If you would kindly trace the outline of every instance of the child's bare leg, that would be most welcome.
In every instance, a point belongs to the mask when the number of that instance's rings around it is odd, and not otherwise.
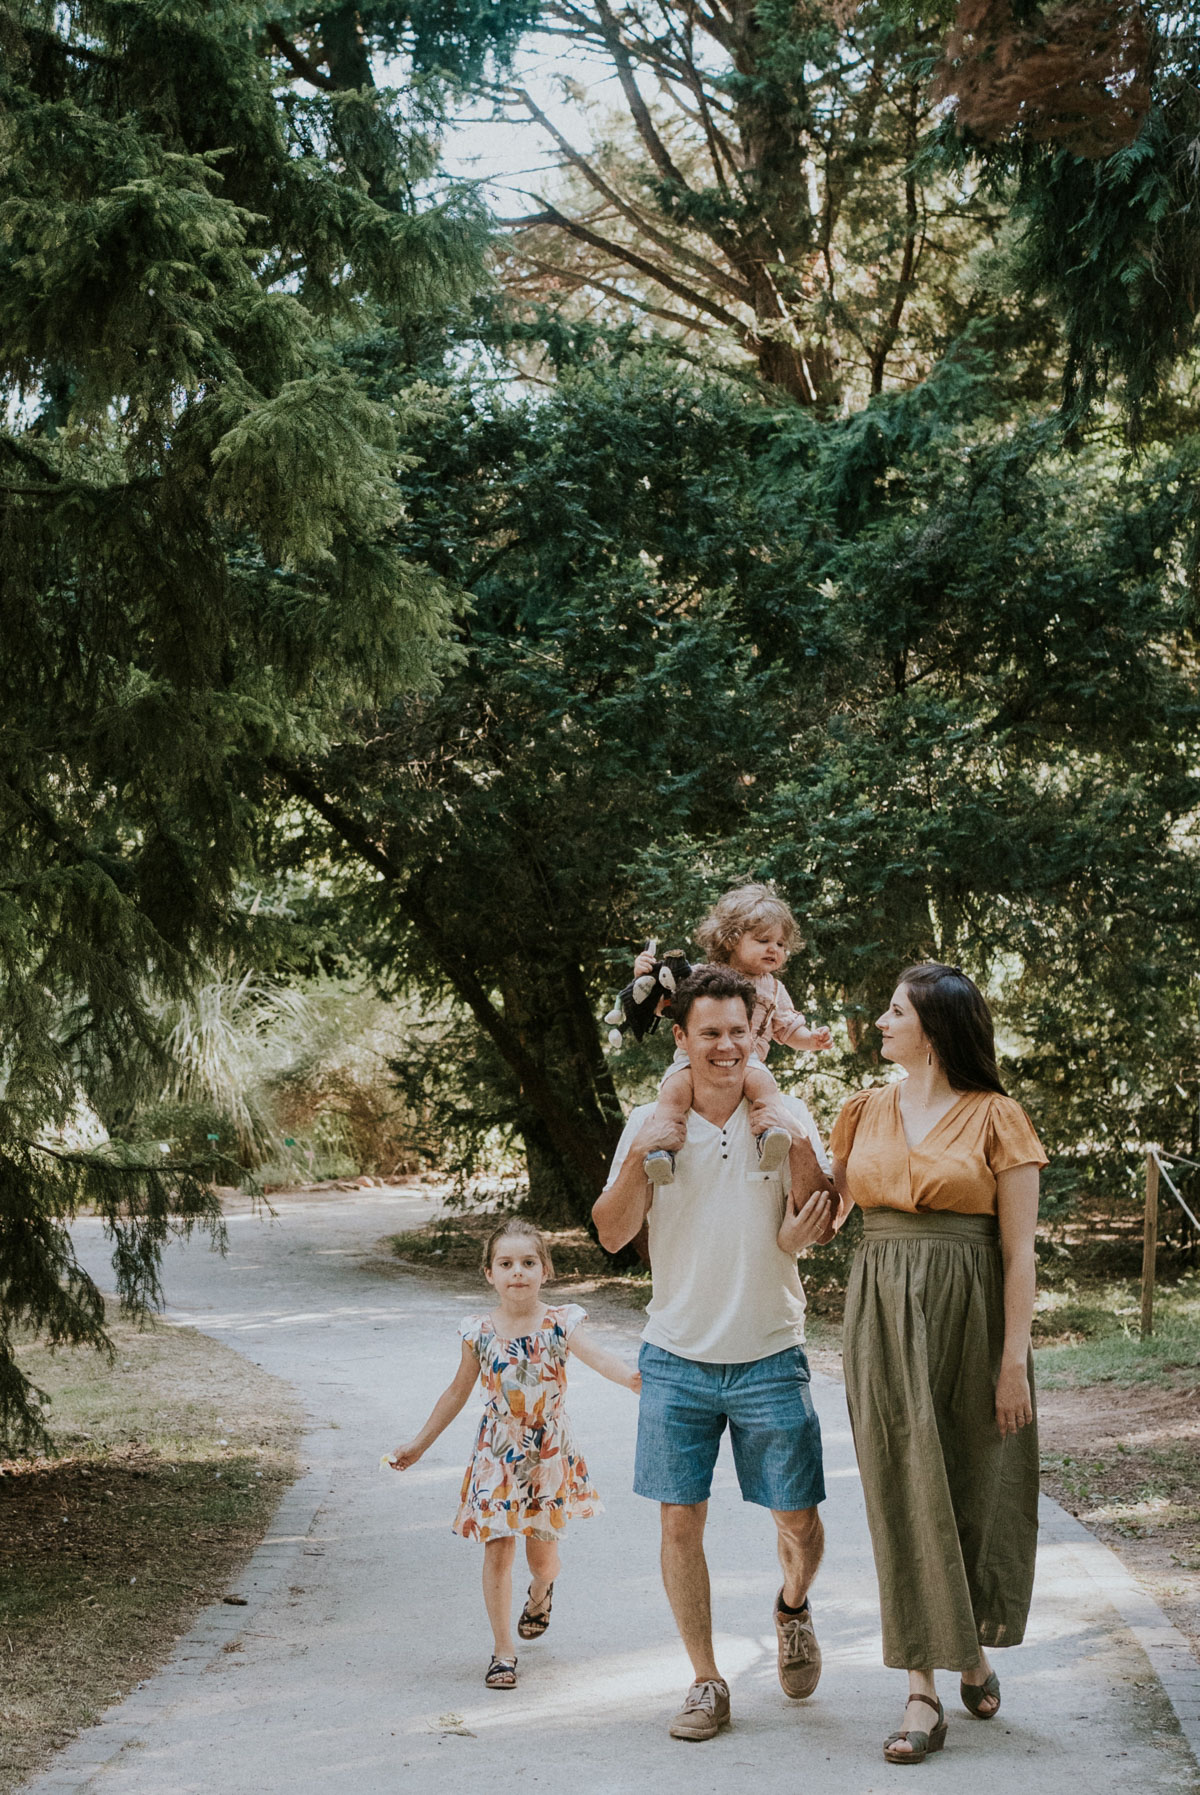
[[[671,1130],[671,1137],[663,1143],[676,1152],[685,1144],[687,1123],[693,1100],[693,1084],[690,1066],[682,1066],[668,1075],[661,1086],[655,1108],[655,1121],[662,1123]]]
[[[526,1536],[526,1556],[531,1578],[527,1607],[531,1614],[539,1615],[547,1608],[550,1585],[554,1582],[561,1570],[561,1561],[557,1544]]]
[[[692,1104],[693,1087],[690,1067],[681,1066],[666,1077],[660,1088],[653,1119],[661,1135],[661,1144],[644,1157],[646,1175],[652,1184],[670,1183],[674,1178],[674,1156],[686,1143],[687,1121]]]
[[[510,1660],[516,1656],[512,1633],[512,1574],[516,1540],[512,1536],[485,1542],[483,1572],[483,1593],[489,1619],[492,1627],[495,1656]]]
[[[782,1166],[790,1151],[791,1137],[787,1130],[778,1126],[770,1126],[756,1136],[760,1167],[767,1171],[776,1171]],[[760,1063],[747,1065],[744,1082],[744,1096],[752,1105],[759,1102],[773,1102],[779,1095],[778,1087],[771,1073]]]
[[[779,1088],[773,1076],[767,1068],[760,1063],[747,1064],[744,1081],[744,1096],[751,1103],[773,1101],[779,1094]]]

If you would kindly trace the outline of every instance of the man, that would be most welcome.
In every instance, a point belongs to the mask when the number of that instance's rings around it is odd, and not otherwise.
[[[805,1106],[789,1096],[751,1108],[742,1094],[755,987],[727,965],[707,965],[683,981],[671,1006],[677,1043],[689,1053],[694,1092],[685,1148],[679,1153],[674,1182],[652,1191],[643,1171],[644,1156],[664,1144],[649,1105],[633,1110],[619,1144],[609,1183],[592,1210],[602,1245],[614,1251],[648,1226],[654,1292],[643,1337],[635,1491],[661,1504],[663,1582],[696,1678],[669,1730],[676,1739],[709,1740],[730,1720],[729,1690],[714,1658],[709,1583],[703,1539],[712,1474],[722,1434],[728,1423],[742,1498],[772,1510],[784,1580],[775,1608],[780,1683],[793,1699],[813,1694],[822,1664],[806,1597],[823,1552],[823,1531],[816,1505],[824,1498],[819,1424],[810,1400],[808,1363],[802,1347],[804,1304],[795,1255],[803,1246],[831,1239],[837,1204],[819,1136]],[[788,1162],[779,1171],[761,1171],[754,1136],[768,1126],[785,1127],[793,1139]]]

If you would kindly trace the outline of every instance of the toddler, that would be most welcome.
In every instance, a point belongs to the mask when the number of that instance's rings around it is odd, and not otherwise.
[[[755,985],[756,1001],[750,1028],[754,1047],[746,1066],[744,1094],[751,1104],[778,1096],[778,1086],[765,1064],[772,1040],[798,1050],[825,1051],[833,1045],[829,1028],[812,1028],[796,1008],[777,975],[797,940],[799,930],[790,908],[765,884],[751,883],[726,893],[694,932],[707,961],[727,964],[745,975]],[[681,1146],[693,1097],[689,1056],[679,1047],[660,1084],[654,1119],[673,1124]],[[773,1126],[757,1137],[759,1161],[764,1170],[778,1170],[788,1155],[792,1139],[785,1129]],[[647,1154],[644,1163],[647,1178],[655,1185],[671,1183],[675,1174],[675,1152],[664,1148]],[[634,962],[635,977],[652,969],[654,956],[646,951]]]

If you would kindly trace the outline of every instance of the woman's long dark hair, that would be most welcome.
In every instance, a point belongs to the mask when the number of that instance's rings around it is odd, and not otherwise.
[[[923,1029],[939,1059],[951,1086],[960,1091],[983,1090],[1006,1094],[997,1068],[993,1023],[989,1006],[974,982],[958,968],[935,962],[926,962],[910,966],[899,975],[898,984],[906,988]]]

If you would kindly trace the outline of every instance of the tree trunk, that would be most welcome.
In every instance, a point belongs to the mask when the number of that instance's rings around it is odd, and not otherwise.
[[[623,1126],[623,1117],[579,967],[515,968],[504,988],[504,1017],[556,1099],[559,1113],[570,1116],[568,1141],[526,1080],[522,1080],[522,1109],[529,1119],[519,1124],[527,1151],[531,1210],[548,1224],[587,1226]],[[586,1159],[578,1151],[582,1141],[589,1147]]]
[[[803,346],[777,335],[756,334],[753,341],[759,375],[767,385],[782,391],[799,403],[822,412],[835,411],[840,399],[835,360],[827,345],[819,343]]]
[[[342,841],[381,877],[399,916],[415,931],[459,1001],[469,1010],[507,1068],[529,1121],[517,1124],[530,1150],[531,1203],[545,1203],[546,1213],[591,1228],[590,1208],[602,1189],[624,1121],[604,1054],[583,973],[574,959],[526,961],[521,952],[513,952],[501,978],[501,1004],[497,1006],[491,973],[478,972],[466,955],[462,940],[442,926],[442,909],[426,900],[417,881],[406,877],[360,816],[330,795],[313,768],[276,761],[271,768],[328,823]]]
[[[591,1218],[591,1207],[598,1193],[559,1150],[553,1137],[534,1112],[518,1124],[525,1149],[529,1188],[525,1211],[540,1225],[547,1228],[583,1227],[593,1240],[598,1239]],[[632,1269],[645,1262],[646,1256],[635,1242],[607,1255],[616,1270]]]
[[[519,1126],[525,1149],[529,1188],[525,1209],[539,1224],[548,1228],[562,1228],[586,1225],[595,1193],[585,1188],[577,1172],[559,1151],[552,1136],[534,1112],[529,1112]]]
[[[356,90],[375,86],[374,77],[358,11],[352,4],[324,15],[321,20],[321,37],[331,78],[339,90]]]

